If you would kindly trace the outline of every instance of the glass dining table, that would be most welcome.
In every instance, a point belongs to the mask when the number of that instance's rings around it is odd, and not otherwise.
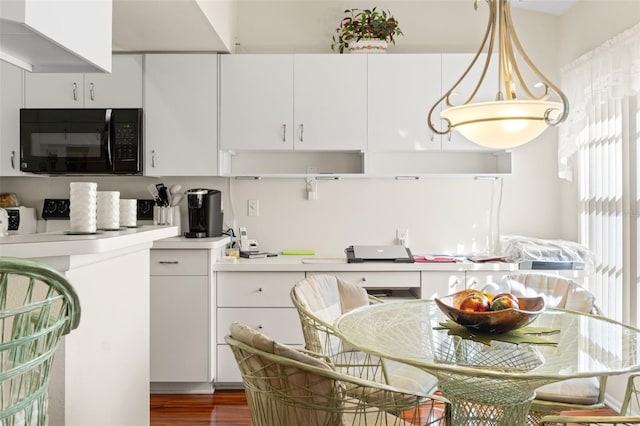
[[[346,313],[337,320],[336,329],[342,339],[361,350],[386,358],[416,366],[436,376],[440,391],[452,404],[452,420],[454,425],[494,425],[509,426],[526,425],[528,412],[535,395],[535,389],[546,384],[571,378],[613,375],[640,370],[640,330],[603,317],[556,309],[546,309],[530,326],[555,331],[544,337],[545,343],[513,343],[495,340],[488,343],[452,334],[440,324],[448,319],[432,300],[413,300],[365,306]]]

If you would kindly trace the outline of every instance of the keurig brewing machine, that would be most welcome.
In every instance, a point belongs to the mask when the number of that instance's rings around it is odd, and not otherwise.
[[[189,231],[184,233],[184,236],[188,238],[195,238],[216,237],[222,235],[223,221],[222,198],[222,193],[217,190],[199,188],[201,189],[191,189],[186,191],[188,208],[188,213]]]

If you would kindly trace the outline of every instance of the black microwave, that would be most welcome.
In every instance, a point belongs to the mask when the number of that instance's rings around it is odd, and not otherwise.
[[[130,175],[141,174],[143,170],[142,109],[117,109],[20,109],[20,170],[24,172],[47,174],[123,174]]]

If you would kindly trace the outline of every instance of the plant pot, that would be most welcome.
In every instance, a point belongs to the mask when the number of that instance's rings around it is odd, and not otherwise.
[[[387,41],[378,39],[363,39],[353,42],[348,42],[348,49],[350,53],[385,53],[388,45]]]

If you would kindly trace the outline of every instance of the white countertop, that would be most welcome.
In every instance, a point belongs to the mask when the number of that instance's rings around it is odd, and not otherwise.
[[[376,262],[346,263],[346,257],[332,257],[279,255],[274,257],[251,259],[240,258],[237,262],[229,262],[221,261],[213,265],[214,271],[476,271],[517,271],[519,266],[515,263],[480,263],[466,262],[444,263],[424,263],[418,262],[412,263]]]
[[[177,235],[179,229],[175,226],[164,226],[146,225],[138,228],[128,228],[116,231],[104,231],[100,233],[89,235],[67,235],[62,231],[58,231],[25,235],[15,235],[0,238],[0,255],[9,257],[36,258],[98,254],[125,249],[142,244],[150,244],[155,240],[171,237]]]
[[[230,241],[230,237],[226,236],[203,238],[186,238],[182,236],[178,236],[155,241],[153,245],[153,249],[215,249],[225,247]]]

